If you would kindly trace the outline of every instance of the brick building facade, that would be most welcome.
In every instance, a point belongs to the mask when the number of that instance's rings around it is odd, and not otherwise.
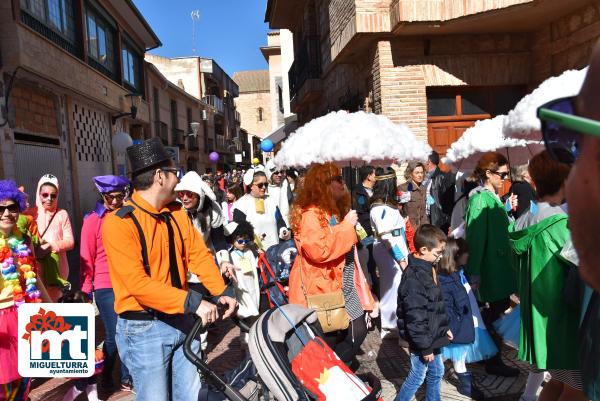
[[[136,141],[158,136],[179,155],[179,163],[184,169],[202,171],[209,167],[208,152],[225,148],[227,142],[215,131],[237,133],[239,129],[239,117],[233,108],[219,110],[215,101],[201,93],[191,95],[150,64],[144,61],[145,52],[162,44],[131,0],[88,0],[40,1],[6,0],[0,3],[0,178],[14,180],[30,194],[30,203],[34,202],[37,181],[43,173],[53,173],[62,185],[58,205],[69,212],[77,237],[81,226],[83,215],[93,208],[98,197],[92,182],[92,176],[126,172],[125,154],[115,152],[111,142],[114,134],[123,130]],[[196,80],[214,81],[215,73],[201,73]],[[215,63],[202,59],[209,69],[225,76]],[[132,100],[137,100],[137,115],[130,115]],[[192,121],[198,129],[198,137],[189,136],[192,132]],[[229,93],[236,94],[237,86]],[[214,83],[211,90],[219,87]],[[224,124],[225,119],[233,123]]]
[[[117,169],[118,160],[111,146],[112,135],[119,131],[130,132],[134,137],[143,138],[149,135],[150,112],[144,86],[143,53],[162,44],[132,3],[127,0],[81,1],[58,2],[59,12],[46,1],[38,2],[11,0],[0,2],[0,84],[2,88],[0,102],[2,106],[0,134],[0,177],[15,179],[30,195],[30,202],[34,203],[37,180],[43,173],[52,173],[58,177],[62,187],[59,205],[71,213],[76,233],[80,228],[82,214],[93,208],[97,199],[91,178],[96,175],[109,174]],[[131,111],[131,93],[142,95],[135,119],[125,116],[113,124],[112,116]]]
[[[407,123],[415,133],[441,152],[477,120],[505,113],[523,96],[545,79],[567,69],[584,67],[588,60],[592,46],[600,36],[600,2],[587,0],[560,1],[538,0],[459,0],[268,0],[265,18],[272,28],[288,28],[294,33],[295,60],[289,72],[292,112],[297,113],[300,125],[332,110],[365,110],[384,114],[394,121]]]

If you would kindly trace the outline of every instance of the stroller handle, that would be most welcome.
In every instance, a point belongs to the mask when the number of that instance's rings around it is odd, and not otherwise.
[[[200,331],[203,327],[202,319],[198,318],[190,332],[186,336],[183,350],[184,354],[189,361],[197,367],[198,371],[202,374],[206,381],[215,386],[217,390],[221,392],[231,401],[249,401],[235,389],[230,386],[215,373],[192,349],[192,343]]]

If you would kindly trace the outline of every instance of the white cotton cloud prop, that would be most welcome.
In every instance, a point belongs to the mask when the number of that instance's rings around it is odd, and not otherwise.
[[[539,87],[519,101],[515,108],[508,113],[507,117],[504,121],[503,131],[505,136],[520,139],[541,140],[541,123],[537,116],[537,108],[550,101],[558,98],[565,97],[574,96],[578,94],[581,88],[587,72],[587,67],[581,70],[569,70],[556,77],[552,77],[543,82]]]
[[[342,165],[347,165],[351,163],[358,165],[365,163],[377,165],[385,165],[410,160],[425,160],[431,151],[431,146],[416,138],[410,129],[405,124],[395,124],[383,115],[362,112],[350,113],[343,111],[337,111],[315,119],[300,128],[285,141],[274,159],[275,164],[280,167],[307,167],[315,163],[332,162]]]
[[[474,126],[466,130],[460,138],[450,146],[443,161],[445,164],[452,164],[462,170],[475,168],[478,160],[483,153],[491,151],[495,151],[504,154],[509,160],[511,164],[517,165],[526,163],[535,154],[543,149],[543,145],[539,142],[504,137],[503,132],[503,127],[506,116],[502,115],[489,119],[477,121]]]

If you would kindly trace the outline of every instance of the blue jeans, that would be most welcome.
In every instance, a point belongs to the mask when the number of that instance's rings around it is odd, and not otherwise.
[[[133,378],[134,389],[137,395],[136,400],[141,401],[197,401],[201,383],[200,377],[195,366],[185,358],[183,351],[183,345],[185,338],[185,333],[189,331],[193,323],[191,316],[178,315],[160,320],[129,320],[118,318],[116,339],[121,360],[127,365]],[[198,353],[200,348],[200,342],[195,340],[192,345],[193,352]]]
[[[102,375],[105,383],[108,384],[112,383],[112,374],[118,355],[117,347],[115,339],[117,319],[117,315],[114,309],[115,300],[113,288],[106,289],[99,289],[94,292],[94,297],[105,329],[104,352],[105,360]],[[120,383],[131,382],[131,377],[125,363],[121,360]]]
[[[411,369],[398,394],[395,401],[411,401],[414,396],[421,385],[426,381],[426,401],[441,401],[441,381],[444,375],[444,366],[441,354],[435,354],[433,362],[425,362],[423,357],[410,353],[411,365]]]

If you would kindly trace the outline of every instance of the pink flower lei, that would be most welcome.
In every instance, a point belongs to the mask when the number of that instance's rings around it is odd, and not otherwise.
[[[12,288],[14,302],[17,307],[24,303],[41,303],[41,295],[36,285],[37,279],[34,267],[35,263],[31,250],[25,242],[25,238],[22,236],[18,237],[13,235],[8,238],[0,238],[0,271],[6,288]],[[23,289],[24,285],[25,291]]]

